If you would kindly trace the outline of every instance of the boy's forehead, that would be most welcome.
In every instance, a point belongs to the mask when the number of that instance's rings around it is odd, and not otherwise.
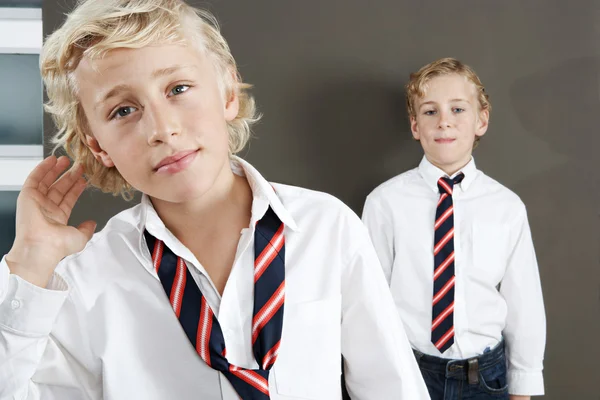
[[[101,57],[93,58],[87,56],[83,57],[74,72],[75,83],[81,94],[82,90],[93,95],[95,101],[102,102],[110,95],[114,88],[124,88],[129,85],[133,86],[169,75],[181,71],[201,71],[205,74],[204,58],[199,51],[194,51],[189,47],[178,45],[164,45],[162,46],[150,46],[137,49],[131,48],[124,48],[112,49]]]
[[[468,77],[458,74],[452,73],[454,74],[446,74],[433,77],[424,82],[421,87],[422,96],[416,95],[416,101],[420,103],[426,102],[433,97],[449,97],[459,99],[469,100],[476,95],[476,86]]]
[[[164,44],[133,48],[127,47],[111,49],[93,57],[86,54],[81,59],[76,69],[80,69],[101,73],[111,69],[126,68],[134,65],[141,66],[150,67],[161,64],[176,63],[184,63],[180,60],[189,60],[193,59],[196,63],[199,58],[204,59],[203,53],[189,46],[178,44]]]
[[[194,50],[190,46],[174,45],[163,45],[159,46],[150,46],[139,48],[119,48],[108,51],[100,57],[83,56],[75,70],[75,74],[80,77],[90,77],[103,81],[111,78],[120,79],[129,78],[134,79],[143,76],[159,77],[169,72],[173,72],[179,69],[198,69],[203,67],[205,58],[201,52]]]

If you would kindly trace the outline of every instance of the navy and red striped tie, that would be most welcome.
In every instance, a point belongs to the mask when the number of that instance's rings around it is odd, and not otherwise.
[[[285,253],[284,226],[270,207],[266,214],[256,225],[254,240],[255,259],[254,274],[254,296],[252,338],[253,353],[260,369],[247,369],[238,367],[228,362],[226,355],[225,341],[218,321],[187,268],[184,261],[167,248],[162,241],[156,239],[146,231],[145,236],[149,248],[152,253],[152,260],[167,296],[182,327],[196,352],[209,366],[225,375],[242,400],[265,400],[270,398],[268,380],[270,370],[277,358],[281,337],[284,308],[285,268]]]
[[[434,242],[434,280],[431,341],[442,354],[454,344],[454,326],[453,321],[454,303],[455,267],[454,240],[454,211],[452,198],[454,185],[460,183],[465,175],[461,173],[453,179],[443,177],[438,180],[438,186],[440,194],[436,212]]]

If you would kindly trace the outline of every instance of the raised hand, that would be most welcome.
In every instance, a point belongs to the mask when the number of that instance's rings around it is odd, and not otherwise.
[[[83,172],[80,166],[61,175],[70,164],[68,157],[57,158],[52,156],[42,161],[30,174],[26,180],[18,197],[17,203],[15,240],[11,249],[5,258],[11,272],[38,286],[45,287],[58,263],[62,258],[81,251],[92,236],[96,226],[95,221],[85,221],[77,227],[68,226],[68,222],[73,208],[86,186],[86,181],[82,176]]]

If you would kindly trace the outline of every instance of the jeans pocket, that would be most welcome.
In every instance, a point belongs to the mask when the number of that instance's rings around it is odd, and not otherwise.
[[[499,363],[494,366],[487,369],[479,372],[480,382],[480,386],[483,391],[489,394],[495,395],[493,394],[502,395],[508,393],[508,384],[506,374],[506,367],[501,363]]]

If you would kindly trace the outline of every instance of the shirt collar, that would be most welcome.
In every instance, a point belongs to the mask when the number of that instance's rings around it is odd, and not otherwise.
[[[230,161],[230,166],[233,172],[237,175],[246,177],[253,193],[252,212],[250,226],[254,227],[257,221],[261,219],[265,214],[270,206],[285,226],[294,231],[298,231],[298,227],[295,221],[289,212],[284,206],[272,185],[248,162],[236,156],[231,156]],[[146,227],[154,235],[164,240],[168,237],[174,238],[156,212],[148,195],[143,194],[141,201],[141,211],[139,224],[138,226],[140,234],[140,243],[143,247],[142,235]]]
[[[248,162],[236,156],[232,156],[230,164],[233,172],[240,176],[245,176],[248,181],[253,193],[252,223],[254,223],[262,218],[265,214],[270,206],[284,225],[294,231],[298,231],[298,227],[292,216],[282,203],[273,186]]]
[[[468,164],[451,176],[448,176],[445,172],[434,165],[424,156],[419,165],[418,169],[419,173],[427,185],[431,189],[436,193],[440,193],[437,184],[438,180],[442,177],[448,177],[452,179],[457,175],[462,172],[465,176],[461,183],[458,184],[463,191],[467,190],[475,179],[478,173],[473,156]]]

